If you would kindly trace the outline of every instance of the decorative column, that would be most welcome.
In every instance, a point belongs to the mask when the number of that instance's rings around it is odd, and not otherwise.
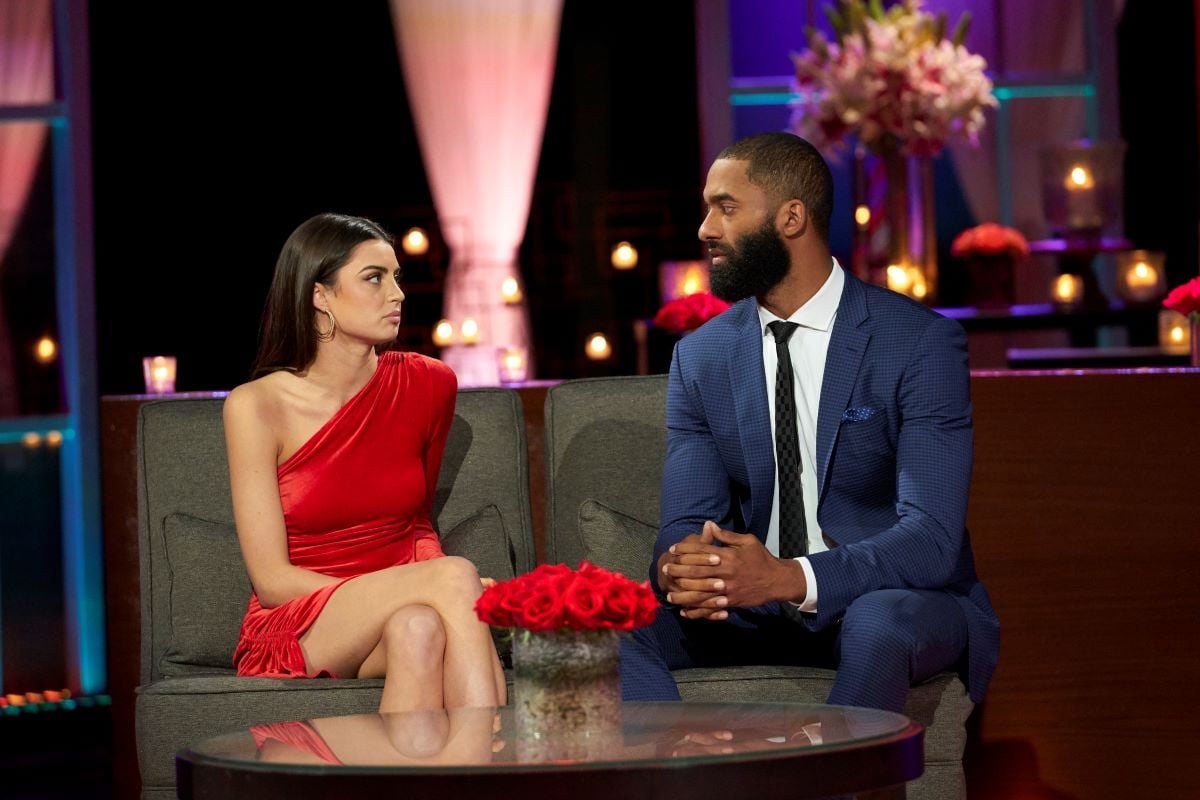
[[[520,277],[516,254],[524,234],[544,128],[557,47],[562,0],[390,0],[407,90],[424,162],[443,233],[451,252],[442,314],[458,328],[464,319],[473,318],[480,326],[475,344],[454,343],[443,350],[443,358],[456,372],[462,385],[498,385],[497,349],[524,348],[529,352],[528,311],[523,303],[506,303],[500,288],[507,277]]]

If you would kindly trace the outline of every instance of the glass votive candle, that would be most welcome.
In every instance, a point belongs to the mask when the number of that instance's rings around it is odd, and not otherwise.
[[[681,297],[702,292],[710,291],[710,278],[708,261],[703,260],[663,261],[659,267],[659,287],[661,300],[664,304]]]
[[[465,318],[460,327],[460,339],[462,344],[467,345],[474,345],[478,343],[479,339],[479,326],[477,322],[474,318]]]
[[[528,369],[527,350],[523,347],[502,347],[497,349],[497,367],[500,384],[516,384],[524,382],[528,376]]]
[[[1158,315],[1158,332],[1159,344],[1165,351],[1175,354],[1185,354],[1190,352],[1190,346],[1191,328],[1189,318],[1170,309],[1161,309]]]
[[[447,319],[441,319],[435,326],[433,330],[432,339],[434,344],[440,347],[448,346],[453,344],[455,332],[453,324]]]
[[[1058,236],[1091,238],[1099,235],[1118,219],[1122,194],[1122,169],[1125,145],[1122,141],[1095,142],[1079,141],[1045,147],[1040,153],[1043,203],[1045,216],[1051,230]]]
[[[1080,303],[1083,296],[1084,283],[1082,276],[1071,274],[1061,274],[1054,278],[1050,286],[1052,300],[1057,305],[1063,308],[1072,308]]]
[[[585,346],[585,353],[588,358],[594,361],[607,360],[612,354],[612,347],[606,335],[601,332],[596,332],[588,336]]]
[[[143,367],[145,390],[147,394],[166,394],[175,392],[176,372],[176,356],[149,356],[143,358]]]
[[[1160,251],[1135,250],[1116,254],[1116,289],[1119,296],[1130,303],[1149,303],[1157,300],[1165,294],[1165,253]]]
[[[509,276],[502,281],[500,289],[501,300],[507,305],[514,305],[520,303],[523,298],[523,294],[520,283],[515,277]]]

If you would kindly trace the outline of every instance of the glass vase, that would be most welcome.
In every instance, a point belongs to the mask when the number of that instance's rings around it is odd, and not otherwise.
[[[905,156],[898,143],[888,142],[873,154],[862,147],[856,149],[854,182],[855,238],[852,262],[855,271],[861,278],[866,272],[877,282],[926,303],[935,302],[938,290],[937,242],[932,158],[928,156]],[[877,226],[871,219],[881,211],[883,226]],[[877,233],[882,242],[882,248],[876,248]]]
[[[888,229],[888,264],[916,270],[922,281],[913,281],[912,296],[925,302],[933,302],[937,295],[938,279],[936,225],[932,161],[929,156],[905,156],[895,149],[888,149],[882,155],[887,183],[886,210]]]
[[[517,753],[520,761],[529,762],[603,758],[613,753],[621,745],[619,663],[619,639],[616,630],[562,630],[537,633],[517,629],[513,644],[514,685],[513,700],[517,724]]]
[[[1189,314],[1190,326],[1190,366],[1200,368],[1200,313],[1193,312]]]

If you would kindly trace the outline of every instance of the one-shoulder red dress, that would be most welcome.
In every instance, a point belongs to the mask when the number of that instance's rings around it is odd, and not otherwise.
[[[379,356],[376,372],[364,387],[277,469],[291,564],[343,580],[272,608],[263,608],[255,594],[251,595],[233,660],[238,676],[331,677],[327,671],[308,674],[299,639],[321,612],[331,595],[347,580],[376,570],[444,555],[429,516],[445,443],[454,412],[457,384],[453,371],[440,361],[414,353],[388,351]]]

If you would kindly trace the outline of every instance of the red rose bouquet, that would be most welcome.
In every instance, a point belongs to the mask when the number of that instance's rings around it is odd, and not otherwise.
[[[1004,256],[1013,259],[1027,255],[1029,251],[1029,246],[1024,236],[1015,229],[990,222],[981,224],[960,233],[952,243],[951,254],[957,257],[968,258],[982,256]]]
[[[654,318],[654,325],[674,333],[681,333],[693,330],[729,308],[729,304],[707,292],[700,292],[672,300],[661,307]]]
[[[543,564],[532,571],[488,587],[474,605],[479,619],[492,626],[504,628],[521,628],[535,633],[567,629],[578,631],[611,630],[629,630],[653,623],[658,602],[647,582],[638,583],[622,575],[582,561],[577,571],[562,564]]]
[[[1186,283],[1174,288],[1163,301],[1165,307],[1182,315],[1192,317],[1193,319],[1200,318],[1200,277],[1196,277]]]

